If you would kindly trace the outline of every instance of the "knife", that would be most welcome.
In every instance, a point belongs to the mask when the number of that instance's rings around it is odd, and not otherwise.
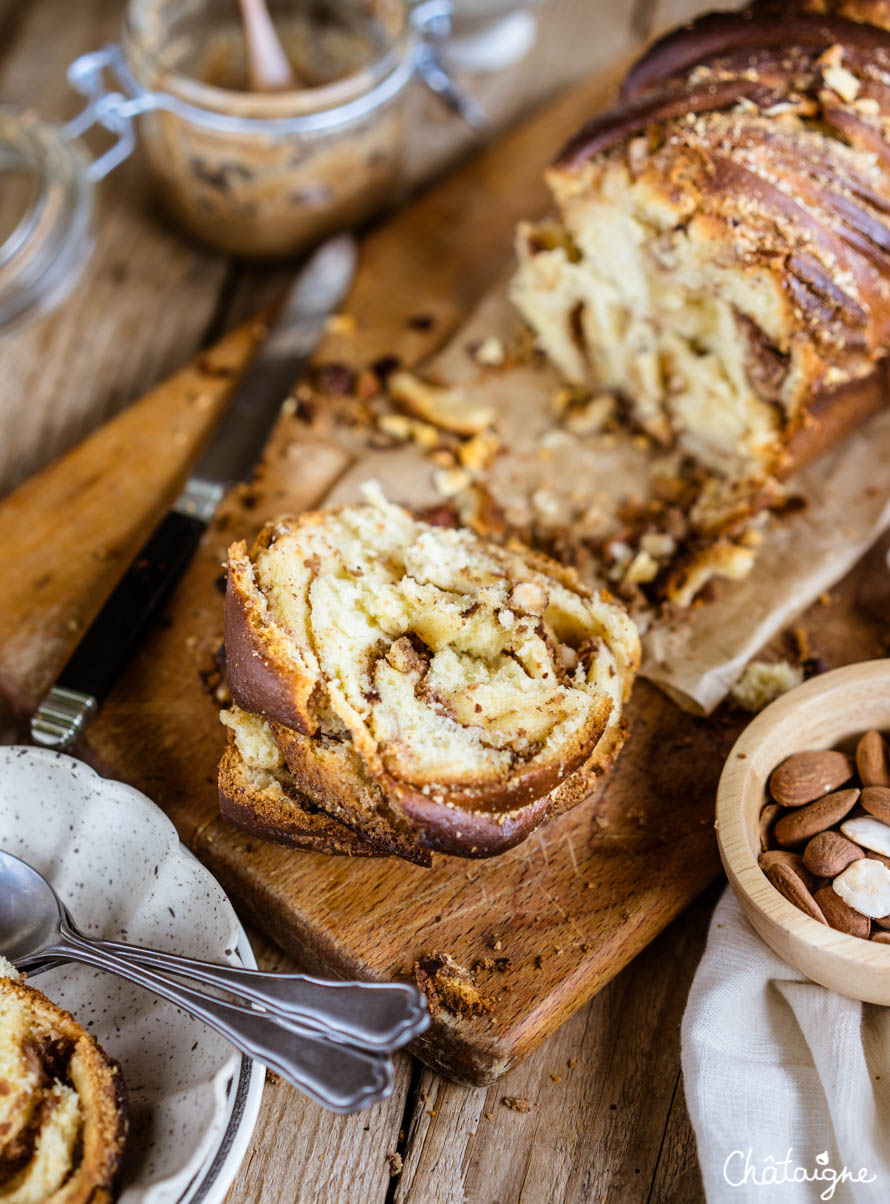
[[[341,303],[354,276],[357,254],[355,240],[347,234],[327,240],[311,257],[278,304],[267,335],[176,502],[147,541],[94,620],[32,718],[30,728],[35,743],[61,750],[74,744],[100,706],[186,568],[228,488],[246,477],[255,465],[282,404],[323,333],[326,319]]]

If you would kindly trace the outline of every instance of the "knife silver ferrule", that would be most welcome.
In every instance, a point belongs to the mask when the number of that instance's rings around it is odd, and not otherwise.
[[[183,490],[171,507],[175,512],[197,518],[206,523],[210,522],[219,505],[224,493],[223,484],[198,477],[193,477],[188,480]]]
[[[67,749],[75,743],[89,720],[97,709],[97,700],[91,695],[59,686],[54,686],[45,697],[32,719],[30,727],[32,737],[37,744],[61,750]]]

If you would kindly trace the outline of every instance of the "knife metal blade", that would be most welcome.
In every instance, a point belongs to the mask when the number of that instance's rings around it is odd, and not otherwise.
[[[268,333],[174,507],[209,520],[226,488],[246,477],[257,461],[282,403],[297,378],[302,363],[309,357],[322,336],[326,320],[342,301],[356,270],[357,247],[351,235],[340,235],[328,241],[315,252],[282,299]]]
[[[31,736],[37,743],[58,749],[69,748],[80,737],[189,563],[227,488],[247,476],[258,460],[270,430],[298,374],[323,334],[325,321],[343,300],[354,275],[358,250],[350,235],[340,235],[323,244],[312,256],[277,306],[267,335],[245,373],[180,496],[139,553],[98,614],[31,720]]]

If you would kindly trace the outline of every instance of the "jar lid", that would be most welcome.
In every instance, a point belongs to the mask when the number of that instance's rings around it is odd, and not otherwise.
[[[95,191],[87,157],[64,127],[41,120],[32,110],[0,105],[0,331],[52,307],[72,288],[92,251],[95,202]]]

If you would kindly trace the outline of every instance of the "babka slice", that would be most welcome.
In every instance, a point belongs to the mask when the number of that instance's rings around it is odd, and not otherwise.
[[[23,983],[12,966],[0,957],[0,1199],[6,1204],[104,1204],[113,1200],[128,1130],[126,1092],[120,1068],[74,1018],[37,990]]]
[[[251,553],[242,542],[230,548],[225,628],[229,683],[236,706],[266,720],[298,791],[370,844],[426,865],[433,850],[471,857],[491,855],[518,843],[548,816],[582,799],[622,742],[621,714],[640,660],[637,628],[618,604],[583,587],[574,573],[539,555],[486,542],[468,530],[437,527],[417,519],[370,488],[361,504],[278,520],[262,530]]]

